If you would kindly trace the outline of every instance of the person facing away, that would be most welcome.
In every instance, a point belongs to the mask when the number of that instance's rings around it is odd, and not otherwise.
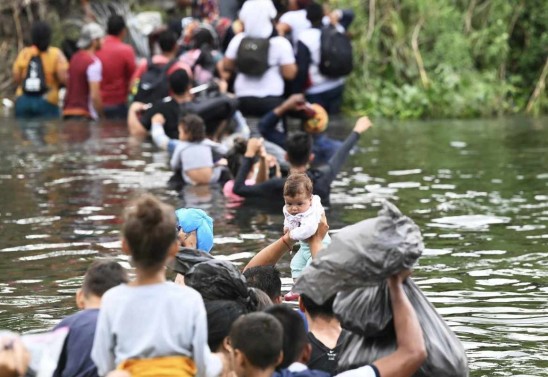
[[[127,273],[121,265],[115,261],[109,260],[98,260],[93,262],[86,272],[82,286],[76,293],[76,301],[78,308],[82,310],[63,319],[54,329],[69,327],[69,331],[53,377],[92,377],[97,376],[97,369],[90,356],[102,297],[106,291],[120,284],[128,282]]]
[[[258,266],[247,269],[243,272],[249,287],[255,287],[265,292],[270,298],[274,304],[278,304],[282,303],[281,288],[281,280],[280,271],[275,266],[269,265],[267,266]]]
[[[103,67],[103,73],[100,87],[102,100],[104,107],[105,117],[112,119],[126,119],[128,109],[127,104],[131,78],[136,68],[136,60],[135,53],[132,46],[123,42],[127,34],[127,28],[123,17],[119,15],[111,15],[107,22],[107,33],[102,48],[97,53],[97,57],[101,60]]]
[[[342,345],[348,333],[342,329],[341,324],[335,316],[333,309],[334,296],[321,305],[317,304],[307,296],[302,294],[299,299],[299,310],[304,313],[308,324],[308,330],[307,334],[308,340],[311,346],[311,352],[310,357],[307,363],[308,368],[320,370],[327,372],[332,375],[335,373]]]
[[[32,46],[23,48],[19,53],[12,67],[12,73],[14,81],[17,85],[15,107],[15,114],[16,118],[29,117],[43,117],[54,118],[59,117],[59,86],[66,84],[68,64],[67,59],[60,49],[50,46],[51,38],[51,27],[46,22],[38,21],[32,25],[31,32]],[[40,64],[43,76],[39,76]],[[33,60],[34,57],[38,57],[39,61]]]
[[[63,115],[64,119],[72,118],[93,119],[97,119],[104,116],[100,90],[100,84],[102,80],[102,62],[96,57],[96,52],[100,50],[102,46],[104,36],[104,32],[101,26],[96,23],[90,23],[83,26],[77,45],[79,49],[70,59],[69,74],[64,104]]]
[[[305,241],[316,233],[321,218],[325,213],[320,197],[312,194],[313,190],[312,180],[304,173],[292,173],[286,180],[283,193],[285,204],[283,208],[284,220],[284,233],[289,233],[289,237],[293,240],[301,243],[298,251],[293,257],[290,264],[292,277],[294,279],[298,278],[301,274],[304,268],[311,263],[312,257],[309,246]],[[330,244],[331,239],[327,233],[323,241],[324,247]]]
[[[279,321],[272,315],[262,312],[256,312],[241,316],[234,322],[230,331],[228,339],[228,347],[232,357],[234,370],[237,377],[268,377],[272,376],[276,368],[281,362],[283,358],[283,328]]]
[[[223,155],[227,153],[228,149],[223,145],[212,141],[206,138],[206,129],[203,120],[198,115],[190,114],[183,116],[179,123],[179,139],[170,139],[166,136],[163,125],[165,120],[160,113],[152,117],[152,137],[156,145],[162,148],[172,152],[170,164],[173,171],[178,173],[180,170],[183,179],[186,184],[197,185],[209,184],[219,182],[223,178],[223,174],[225,167],[217,164],[213,155]]]
[[[155,375],[161,370],[165,371],[165,375],[182,376],[218,376],[223,366],[218,356],[212,355],[207,343],[207,319],[203,300],[199,293],[189,287],[185,287],[166,281],[165,270],[166,262],[174,257],[178,250],[174,209],[170,206],[161,202],[150,194],[145,194],[125,208],[122,230],[122,251],[131,256],[131,261],[135,269],[136,278],[128,284],[123,284],[108,291],[103,297],[102,307],[99,316],[91,355],[101,377],[116,368],[128,371],[134,377],[138,377],[144,374]]]

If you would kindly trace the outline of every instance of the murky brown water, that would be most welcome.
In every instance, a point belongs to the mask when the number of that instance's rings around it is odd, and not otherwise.
[[[335,229],[374,215],[378,198],[389,198],[421,226],[427,248],[416,269],[415,279],[464,343],[468,354],[472,376],[548,376],[548,119],[515,118],[484,121],[442,121],[407,123],[378,122],[361,140],[359,150],[350,159],[335,185],[329,217],[331,228]],[[110,255],[129,265],[119,251],[118,236],[121,208],[136,192],[147,190],[176,206],[197,206],[209,212],[215,220],[216,243],[215,254],[242,265],[258,250],[279,236],[282,222],[281,211],[271,212],[253,208],[230,208],[217,188],[189,189],[180,196],[165,189],[170,172],[166,168],[166,156],[148,143],[140,144],[128,139],[124,124],[107,123],[91,125],[75,122],[17,122],[9,118],[0,118],[0,151],[3,162],[0,166],[0,327],[23,332],[52,327],[61,317],[75,311],[73,296],[90,261],[101,255]],[[288,259],[281,264],[288,277]]]

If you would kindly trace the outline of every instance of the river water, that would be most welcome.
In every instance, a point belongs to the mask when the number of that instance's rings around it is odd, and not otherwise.
[[[513,118],[475,121],[379,122],[365,134],[334,185],[328,219],[333,230],[377,214],[379,199],[388,198],[418,223],[423,233],[426,248],[413,277],[466,346],[472,376],[548,376],[548,119]],[[76,122],[18,122],[6,117],[0,119],[0,277],[0,328],[26,332],[50,328],[62,317],[75,311],[74,294],[90,261],[101,256],[111,256],[129,268],[128,260],[119,251],[120,214],[125,203],[142,190],[150,191],[177,207],[192,206],[203,208],[215,219],[215,255],[243,266],[255,252],[280,236],[283,220],[281,212],[229,205],[216,188],[189,188],[180,195],[165,188],[170,172],[166,168],[167,157],[147,142],[141,143],[128,138],[124,124],[108,123],[90,125]],[[342,125],[329,131],[344,135],[351,127]],[[284,275],[289,277],[289,257],[280,264]]]

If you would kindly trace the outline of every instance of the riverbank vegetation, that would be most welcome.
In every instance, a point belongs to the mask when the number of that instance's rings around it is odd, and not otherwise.
[[[371,115],[393,118],[468,118],[520,113],[540,114],[548,112],[548,100],[545,88],[548,71],[548,4],[543,0],[367,0],[331,0],[333,6],[348,7],[356,10],[356,19],[351,29],[354,39],[356,68],[347,85],[346,105],[349,112],[366,112]]]
[[[543,0],[329,0],[330,6],[352,8],[356,13],[356,19],[350,30],[355,48],[355,69],[348,81],[345,97],[345,108],[348,113],[366,113],[372,116],[406,119],[486,117],[522,113],[538,115],[548,113],[548,97],[545,89],[548,73],[548,4]],[[0,95],[10,95],[14,88],[10,86],[10,64],[21,42],[21,36],[31,20],[47,13],[47,18],[58,26],[67,16],[67,9],[81,12],[81,0],[9,0],[1,7],[0,52],[9,59],[0,62]],[[127,0],[133,7],[151,2],[135,0]]]

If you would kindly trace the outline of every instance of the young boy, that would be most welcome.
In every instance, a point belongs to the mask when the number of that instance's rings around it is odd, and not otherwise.
[[[92,263],[85,275],[83,284],[76,294],[76,301],[78,308],[82,310],[62,320],[55,328],[69,327],[70,331],[68,335],[54,375],[56,377],[83,376],[89,377],[97,376],[97,370],[90,356],[101,300],[104,293],[111,288],[128,281],[127,273],[119,263],[109,260],[99,260]]]
[[[165,121],[161,114],[157,114],[152,117],[152,137],[156,145],[161,148],[173,152],[170,163],[173,171],[182,171],[182,177],[185,183],[195,185],[214,183],[219,181],[224,168],[214,161],[214,154],[219,155],[223,155],[227,153],[228,149],[222,145],[206,138],[206,129],[203,120],[197,115],[190,114],[183,117],[179,124],[179,140],[169,139],[164,130],[163,124]]]
[[[313,189],[312,182],[306,174],[302,173],[292,174],[286,179],[283,192],[285,204],[283,208],[284,218],[284,233],[289,232],[289,237],[293,240],[300,241],[300,247],[298,251],[292,259],[290,264],[292,277],[294,279],[298,278],[301,274],[304,268],[311,263],[312,257],[308,244],[303,242],[315,234],[322,216],[325,212],[318,195],[312,195]],[[324,248],[332,241],[327,233],[323,241]],[[286,300],[296,299],[296,296],[291,293],[287,295]]]
[[[272,315],[261,312],[255,312],[239,317],[233,324],[229,336],[229,349],[232,353],[234,370],[238,377],[268,377],[272,376],[277,366],[282,362],[283,356],[283,328],[280,322]]]

